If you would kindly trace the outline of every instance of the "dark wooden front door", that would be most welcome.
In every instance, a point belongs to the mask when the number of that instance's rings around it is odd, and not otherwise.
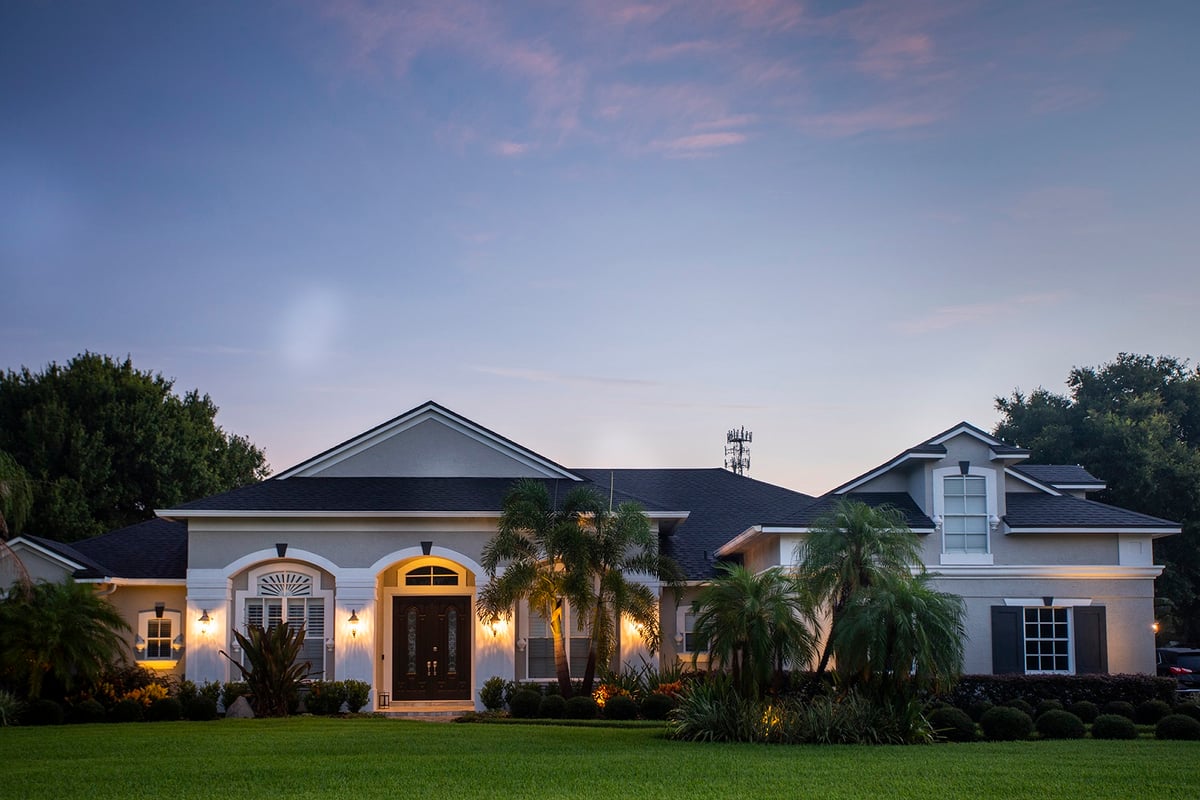
[[[469,699],[471,686],[469,598],[465,596],[413,597],[396,596],[393,600],[393,700],[446,700]]]

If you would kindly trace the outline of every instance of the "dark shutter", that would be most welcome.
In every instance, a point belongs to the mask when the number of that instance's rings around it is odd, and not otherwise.
[[[1023,609],[1019,607],[993,606],[991,610],[992,642],[992,674],[1024,673],[1023,654]]]
[[[1106,611],[1104,606],[1078,606],[1073,609],[1074,622],[1075,670],[1076,674],[1107,673]]]

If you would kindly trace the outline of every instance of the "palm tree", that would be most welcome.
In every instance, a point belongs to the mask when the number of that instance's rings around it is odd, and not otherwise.
[[[616,621],[625,616],[633,622],[643,642],[652,653],[658,650],[661,640],[658,612],[658,597],[647,585],[629,578],[634,575],[650,576],[673,587],[681,585],[682,574],[675,562],[659,553],[657,539],[641,506],[632,502],[622,503],[612,511],[598,494],[589,491],[589,507],[579,506],[577,519],[584,535],[582,553],[572,552],[565,566],[568,571],[580,571],[587,574],[590,593],[575,599],[578,614],[591,616],[588,658],[583,677],[582,692],[591,694],[598,664],[609,665],[616,643]],[[573,560],[581,554],[582,560]]]
[[[830,616],[829,634],[816,670],[818,679],[827,667],[844,613],[856,593],[885,583],[892,578],[910,576],[914,569],[923,572],[918,539],[907,525],[903,512],[889,505],[873,507],[856,500],[840,499],[832,510],[814,523],[805,541],[796,548],[797,573],[796,586],[811,611],[827,610]]]
[[[571,697],[571,681],[563,627],[565,600],[587,607],[588,587],[587,575],[582,570],[565,568],[565,564],[578,564],[584,560],[585,551],[579,517],[594,506],[593,493],[577,488],[568,493],[561,508],[556,508],[544,483],[529,478],[517,482],[505,497],[496,535],[484,546],[481,563],[489,579],[479,592],[476,612],[484,623],[503,617],[510,618],[515,604],[522,599],[527,601],[530,609],[548,621],[552,635],[556,675],[563,695]]]
[[[838,670],[848,681],[875,693],[881,699],[910,699],[915,691],[947,689],[961,674],[965,633],[963,600],[955,595],[936,591],[929,584],[929,575],[889,579],[855,593],[843,612],[831,646],[837,655]]]
[[[41,697],[44,681],[49,677],[63,693],[88,686],[96,681],[107,666],[125,659],[126,643],[121,634],[130,628],[108,600],[97,594],[92,586],[68,580],[59,583],[39,582],[27,592],[13,592],[0,601],[0,672],[23,685],[30,698]]]
[[[811,627],[811,616],[795,592],[793,584],[781,568],[775,567],[756,574],[737,564],[719,564],[719,575],[703,587],[694,605],[697,613],[694,630],[695,636],[705,644],[712,667],[729,670],[735,686],[744,697],[758,697],[771,680],[772,673],[779,678],[787,664],[799,665],[809,663],[815,651],[815,640]]]

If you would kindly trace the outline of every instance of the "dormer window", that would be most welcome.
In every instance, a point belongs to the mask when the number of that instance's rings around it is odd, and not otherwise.
[[[934,519],[942,538],[941,564],[993,564],[990,536],[1000,520],[997,516],[996,470],[983,467],[977,467],[964,462],[957,467],[933,470],[934,489],[933,493]]]

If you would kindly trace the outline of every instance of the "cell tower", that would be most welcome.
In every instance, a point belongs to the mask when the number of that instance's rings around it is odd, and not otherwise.
[[[730,430],[727,435],[727,443],[725,447],[725,467],[736,474],[743,475],[750,469],[750,450],[749,445],[752,440],[752,432],[742,428]]]

